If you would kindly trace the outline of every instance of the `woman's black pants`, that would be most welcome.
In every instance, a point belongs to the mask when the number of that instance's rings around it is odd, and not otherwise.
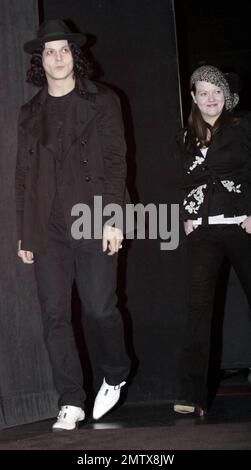
[[[237,224],[229,225],[218,225],[200,226],[187,236],[188,274],[188,318],[185,332],[185,336],[181,367],[181,380],[179,397],[180,401],[207,408],[207,382],[210,350],[211,330],[216,283],[223,258],[227,256],[235,271],[245,292],[250,306],[251,306],[251,234],[249,234]]]

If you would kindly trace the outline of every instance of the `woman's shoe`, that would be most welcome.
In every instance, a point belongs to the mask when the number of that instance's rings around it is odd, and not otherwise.
[[[206,412],[203,408],[199,407],[196,407],[191,405],[175,404],[174,407],[174,411],[183,414],[196,413],[201,417],[203,417],[206,413]]]
[[[184,414],[191,413],[195,412],[195,408],[194,406],[178,404],[175,404],[174,407],[174,411],[180,413]]]

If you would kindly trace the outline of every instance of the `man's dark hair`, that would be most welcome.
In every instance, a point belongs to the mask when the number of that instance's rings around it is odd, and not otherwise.
[[[74,66],[73,70],[75,78],[92,78],[94,71],[94,66],[92,62],[88,59],[86,57],[82,51],[79,46],[74,43],[68,43],[72,53]],[[30,62],[30,67],[27,71],[26,81],[36,86],[41,87],[45,85],[47,81],[44,69],[42,63],[42,55],[44,48],[44,44],[40,48],[36,49],[32,55]]]

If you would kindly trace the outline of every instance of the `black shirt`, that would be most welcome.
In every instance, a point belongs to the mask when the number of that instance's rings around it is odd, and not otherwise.
[[[61,165],[65,150],[66,152],[65,143],[66,132],[70,133],[72,129],[65,129],[65,117],[71,105],[71,98],[75,90],[73,89],[72,91],[63,96],[55,97],[48,94],[46,102],[44,118],[44,134],[46,137],[46,144],[51,146],[55,161],[55,176],[56,174],[56,165]],[[62,225],[65,225],[65,221],[57,190],[57,187],[50,215],[50,222]]]

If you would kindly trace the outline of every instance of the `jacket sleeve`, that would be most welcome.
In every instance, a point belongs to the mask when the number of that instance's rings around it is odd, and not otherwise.
[[[103,156],[104,166],[104,181],[103,204],[115,203],[123,206],[125,195],[126,171],[126,162],[125,158],[126,152],[126,145],[124,135],[124,129],[120,105],[118,97],[111,91],[105,91],[102,94],[100,105],[97,118],[98,126],[98,130],[100,138]]]
[[[25,143],[25,136],[20,124],[21,120],[21,116],[22,110],[19,114],[18,125],[17,150],[16,164],[15,183],[16,207],[17,234],[19,241],[22,237],[23,214],[24,206],[25,182],[28,165],[28,158]]]

